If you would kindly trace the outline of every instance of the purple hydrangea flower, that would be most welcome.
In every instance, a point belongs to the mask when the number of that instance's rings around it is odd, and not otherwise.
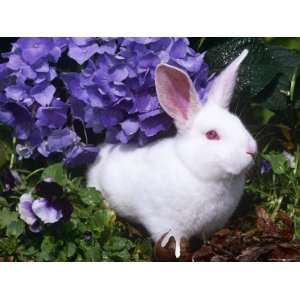
[[[59,153],[67,166],[76,167],[93,161],[96,157],[97,148],[89,144],[89,135],[104,133],[106,142],[127,144],[132,143],[142,146],[159,138],[173,134],[175,128],[172,119],[161,109],[156,95],[154,77],[156,65],[160,63],[167,63],[185,70],[191,77],[202,102],[205,101],[210,82],[208,76],[208,67],[204,60],[204,53],[198,53],[189,47],[189,41],[185,38],[142,37],[138,38],[106,38],[82,37],[78,38],[19,38],[10,52],[3,55],[8,61],[0,65],[0,83],[2,90],[0,94],[0,121],[14,128],[18,143],[18,153],[22,159],[38,153],[46,157]],[[63,70],[60,63],[69,56],[77,67],[70,71]],[[78,131],[74,125],[78,120],[85,132],[84,136]]]

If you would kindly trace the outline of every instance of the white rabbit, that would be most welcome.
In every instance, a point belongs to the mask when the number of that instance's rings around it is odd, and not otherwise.
[[[248,50],[244,50],[241,54],[215,78],[208,92],[208,99],[205,104],[200,101],[191,80],[186,73],[179,69],[165,64],[157,65],[155,79],[158,98],[163,109],[174,119],[178,132],[176,136],[163,139],[139,148],[132,145],[103,145],[98,159],[88,172],[88,186],[92,186],[101,191],[110,205],[119,215],[144,225],[156,242],[167,232],[161,243],[164,248],[171,236],[175,238],[176,246],[175,253],[176,257],[180,256],[180,238],[189,238],[195,234],[205,238],[224,225],[235,210],[243,191],[246,171],[252,163],[257,150],[256,142],[237,117],[229,112],[228,109],[234,89],[239,67],[241,63],[247,55]]]

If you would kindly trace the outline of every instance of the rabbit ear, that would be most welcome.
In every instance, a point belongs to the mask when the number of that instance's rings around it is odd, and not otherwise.
[[[214,80],[210,89],[208,93],[208,100],[213,101],[225,108],[228,109],[230,104],[231,99],[233,94],[240,65],[248,54],[248,50],[246,48],[241,54],[222,71]]]
[[[179,128],[184,126],[184,125],[196,111],[198,111],[200,104],[197,93],[189,76],[183,71],[175,67],[165,64],[159,64],[156,69],[155,80],[156,89],[159,101],[162,107],[175,121],[176,126]]]

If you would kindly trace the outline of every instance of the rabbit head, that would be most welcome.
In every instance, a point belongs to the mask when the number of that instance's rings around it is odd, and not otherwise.
[[[173,118],[178,131],[177,135],[174,138],[174,148],[179,159],[198,177],[208,179],[213,179],[222,178],[242,173],[249,168],[252,163],[257,150],[256,142],[244,126],[238,117],[229,112],[229,106],[234,90],[239,67],[242,62],[247,55],[248,50],[245,50],[213,80],[208,92],[207,99],[205,102],[200,100],[191,80],[185,72],[175,67],[165,64],[161,64],[157,66],[155,76],[156,89],[160,104],[165,111]]]

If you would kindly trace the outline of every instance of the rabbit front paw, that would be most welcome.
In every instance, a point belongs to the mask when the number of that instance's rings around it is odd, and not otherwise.
[[[161,239],[160,245],[164,248],[168,243],[171,237],[173,237],[175,241],[175,257],[178,259],[181,255],[181,235],[177,234],[176,234],[170,230],[164,234]]]

